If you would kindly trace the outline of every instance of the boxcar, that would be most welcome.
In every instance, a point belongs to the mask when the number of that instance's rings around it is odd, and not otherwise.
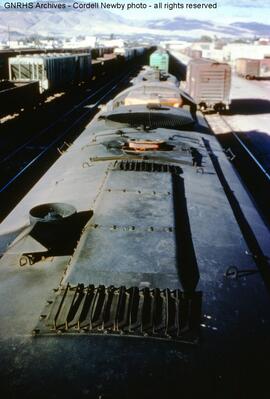
[[[192,60],[188,63],[187,70],[186,85],[186,89],[190,96],[192,97],[202,110],[208,110],[212,109],[217,110],[228,109],[230,102],[231,72],[231,67],[226,63],[220,63],[213,60],[201,58]]]
[[[152,67],[156,67],[161,71],[168,73],[169,69],[169,57],[168,53],[162,50],[158,50],[151,54],[150,59],[150,66]]]
[[[235,64],[236,72],[239,76],[245,77],[247,79],[263,78],[270,77],[270,59],[260,59],[262,60],[256,59],[240,58],[238,59],[237,59]]]

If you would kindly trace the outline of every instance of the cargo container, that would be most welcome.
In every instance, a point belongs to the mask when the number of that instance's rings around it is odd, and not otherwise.
[[[26,109],[34,106],[38,102],[39,98],[39,81],[25,82],[10,82],[6,81],[4,82],[0,82],[0,105],[1,103],[0,112],[0,117],[18,112],[19,112],[23,109]]]
[[[187,69],[186,90],[188,93],[202,110],[220,110],[229,108],[230,100],[231,74],[231,67],[226,63],[221,63],[208,59],[202,59],[192,60],[188,63]]]
[[[236,73],[240,76],[247,78],[245,79],[250,79],[263,78],[270,77],[270,59],[263,59],[259,60],[257,59],[239,58],[238,60],[237,58],[235,65],[236,69]]]
[[[9,59],[9,79],[15,81],[19,80],[24,81],[38,80],[40,85],[40,93],[46,90],[53,91],[60,88],[67,87],[72,84],[77,83],[91,78],[91,55],[89,54],[76,54],[72,55],[56,54],[42,54],[30,56],[18,56]]]
[[[150,66],[158,68],[159,70],[168,73],[169,71],[169,56],[167,52],[160,50],[158,50],[151,54],[150,59]]]

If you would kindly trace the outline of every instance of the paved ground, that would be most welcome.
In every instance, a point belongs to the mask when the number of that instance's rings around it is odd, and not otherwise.
[[[250,140],[254,149],[254,153],[257,158],[263,165],[268,172],[270,171],[270,80],[254,80],[250,81],[233,75],[231,96],[232,100],[231,109],[232,115],[226,116],[226,119],[236,132],[244,132],[246,137]]]

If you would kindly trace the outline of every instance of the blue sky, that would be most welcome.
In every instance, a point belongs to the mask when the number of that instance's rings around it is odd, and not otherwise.
[[[130,10],[116,11],[110,10],[126,18],[135,19],[174,18],[173,17],[178,15],[189,18],[206,19],[215,20],[219,23],[230,23],[236,21],[253,21],[268,24],[270,24],[270,0],[181,0],[177,1],[165,0],[161,0],[157,1],[153,0],[118,0],[119,3],[140,3],[142,2],[152,6],[146,10],[134,9]],[[164,9],[158,10],[153,9],[153,3],[157,3],[160,1],[163,3],[185,3],[217,3],[218,6],[216,10],[203,10],[189,9],[179,10],[175,9],[172,11]],[[117,3],[117,0],[104,0],[104,2],[111,3]],[[0,5],[4,4],[7,0],[0,0]],[[95,1],[93,0],[84,0],[87,1]],[[84,13],[88,11],[80,11]]]

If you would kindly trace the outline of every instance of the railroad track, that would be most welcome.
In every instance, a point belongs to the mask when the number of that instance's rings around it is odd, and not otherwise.
[[[115,95],[117,91],[123,90],[123,86],[134,72],[137,68],[133,68],[132,70],[115,78],[93,91],[77,104],[48,126],[35,134],[8,154],[6,154],[0,158],[0,167],[1,171],[0,184],[0,198],[1,202],[0,217],[0,221],[4,218],[59,156],[63,145],[69,145],[67,141],[72,142],[79,134],[82,130],[84,126],[88,123],[98,110],[98,106],[104,100],[108,101],[110,95]]]
[[[244,138],[240,136],[238,132],[237,134],[224,116],[216,114],[212,114],[208,115],[205,115],[205,118],[221,144],[227,156],[234,165],[244,184],[247,188],[258,208],[264,220],[270,225],[269,193],[270,183],[270,176],[268,172],[252,152],[252,151],[247,145]]]

